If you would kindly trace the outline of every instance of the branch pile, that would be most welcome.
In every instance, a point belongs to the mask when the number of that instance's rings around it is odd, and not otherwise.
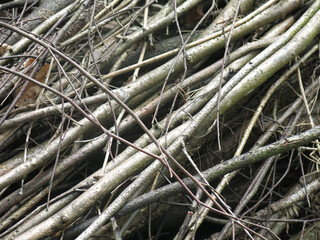
[[[319,188],[320,126],[318,93],[319,87],[319,65],[320,0],[304,2],[297,0],[271,0],[263,2],[249,0],[213,1],[206,0],[138,1],[41,0],[37,1],[6,1],[0,4],[0,201],[0,239],[195,239],[271,239],[313,237],[319,223]]]

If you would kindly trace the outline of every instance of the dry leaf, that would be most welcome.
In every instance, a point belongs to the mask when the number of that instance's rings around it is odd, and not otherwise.
[[[42,88],[35,84],[30,82],[25,90],[19,99],[16,104],[16,107],[20,107],[25,106],[29,104],[34,103],[39,94]],[[34,78],[36,80],[39,82],[44,83],[46,78],[47,73],[49,68],[49,64],[45,63],[37,73]],[[25,68],[32,64],[33,63],[35,59],[33,58],[29,58],[24,65]],[[20,92],[21,88],[20,86],[15,92],[15,96],[16,95]],[[28,71],[27,75],[30,75],[32,71],[32,70]]]
[[[184,22],[188,25],[192,27],[195,27],[199,21],[204,15],[203,10],[203,6],[204,6],[203,2],[201,2],[195,7],[190,10],[186,15],[184,19]]]

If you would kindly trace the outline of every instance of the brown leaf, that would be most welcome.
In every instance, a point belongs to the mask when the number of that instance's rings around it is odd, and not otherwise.
[[[35,84],[30,82],[16,104],[16,107],[20,107],[25,106],[29,104],[34,103],[39,94],[42,88]],[[49,68],[49,64],[45,63],[37,73],[34,78],[36,80],[39,82],[44,83],[46,78],[47,73]],[[30,58],[25,62],[24,66],[25,68],[29,66],[33,63],[35,59],[34,58]],[[16,95],[20,92],[21,88],[20,86],[15,92],[15,96]],[[28,71],[27,75],[30,75],[32,71],[32,69]]]
[[[195,27],[200,19],[204,16],[203,10],[203,6],[204,6],[203,2],[201,2],[195,7],[190,10],[186,15],[184,19],[185,23],[190,26],[193,27]]]

